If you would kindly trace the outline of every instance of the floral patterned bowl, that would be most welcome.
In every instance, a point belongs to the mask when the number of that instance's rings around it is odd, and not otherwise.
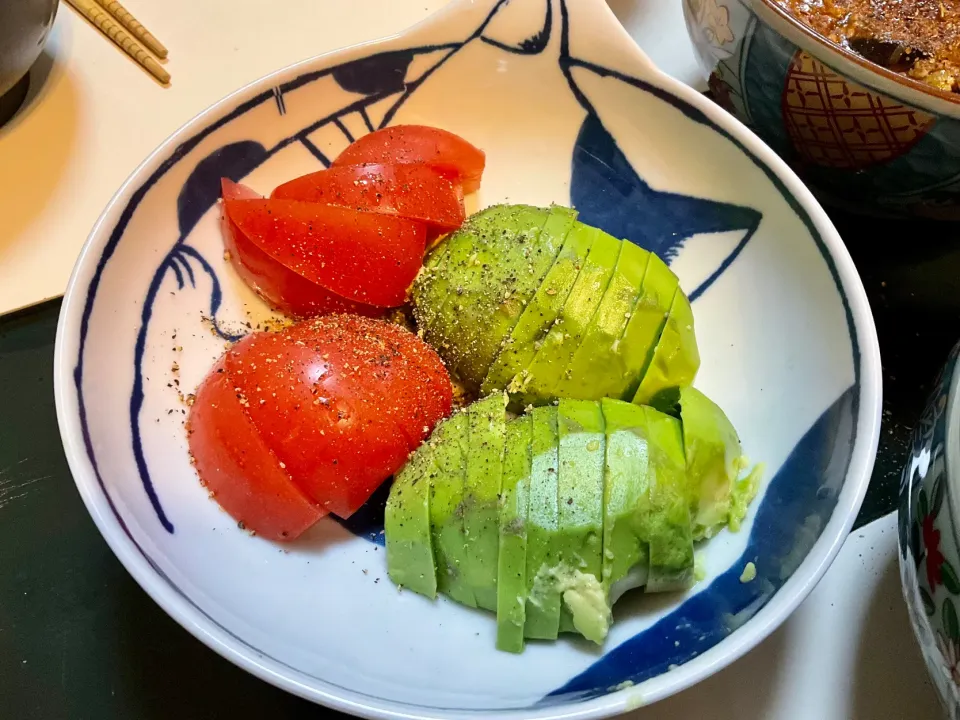
[[[960,443],[957,439],[960,428],[960,374],[958,366],[960,347],[960,342],[954,348],[934,387],[926,408],[915,431],[912,449],[900,484],[899,530],[901,578],[910,616],[931,676],[951,719],[960,720],[960,580],[960,546],[957,520],[960,516]]]
[[[944,92],[873,64],[817,34],[787,14],[778,0],[683,0],[687,26],[715,100],[749,126],[790,164],[824,202],[856,211],[877,214],[913,215],[950,220],[960,220],[960,95]]]

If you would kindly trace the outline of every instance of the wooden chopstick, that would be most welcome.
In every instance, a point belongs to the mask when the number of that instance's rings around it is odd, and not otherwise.
[[[170,75],[140,44],[124,31],[120,24],[116,21],[94,0],[65,0],[136,62],[149,72],[161,83],[165,85],[170,81]]]
[[[129,32],[159,58],[164,59],[168,56],[168,49],[161,43],[117,0],[95,0],[101,6],[119,22]]]

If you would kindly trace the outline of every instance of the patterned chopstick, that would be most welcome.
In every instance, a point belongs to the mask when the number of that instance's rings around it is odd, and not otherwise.
[[[129,56],[149,72],[162,84],[167,84],[170,80],[170,75],[140,44],[124,31],[120,24],[109,15],[103,7],[93,0],[65,0]]]
[[[168,56],[168,49],[161,43],[117,0],[95,0],[100,5],[110,14],[130,33],[141,43],[159,58],[164,59]]]

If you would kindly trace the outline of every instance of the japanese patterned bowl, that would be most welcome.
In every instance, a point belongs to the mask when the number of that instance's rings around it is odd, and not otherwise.
[[[924,412],[914,433],[912,449],[901,478],[899,517],[900,566],[903,589],[912,623],[930,674],[951,720],[960,720],[960,569],[960,475],[960,366],[960,343],[952,351],[934,386]]]
[[[81,254],[64,301],[57,343],[57,405],[65,447],[81,495],[103,536],[134,577],[165,610],[210,647],[261,678],[309,699],[352,713],[376,718],[597,718],[671,695],[732,662],[776,628],[811,590],[831,562],[854,521],[870,475],[878,438],[881,387],[878,345],[872,318],[858,274],[833,226],[804,186],[774,153],[720,107],[655,70],[601,0],[457,0],[433,18],[398,36],[305,61],[243,88],[192,120],[145,160],[107,206]],[[727,410],[752,457],[767,463],[766,479],[741,533],[722,532],[700,550],[705,579],[687,593],[652,598],[636,592],[617,603],[613,631],[602,649],[569,639],[530,645],[521,656],[494,650],[495,619],[486,613],[396,590],[386,576],[382,546],[383,492],[346,524],[327,519],[284,549],[241,531],[204,493],[189,462],[178,393],[193,389],[224,347],[267,313],[223,260],[216,203],[221,175],[242,181],[263,192],[292,177],[322,167],[355,137],[390,123],[434,124],[462,135],[487,151],[487,168],[475,207],[504,201],[573,204],[585,221],[658,252],[670,263],[693,302],[703,367],[697,384]],[[757,579],[741,583],[744,567],[753,562]]]
[[[960,220],[960,95],[944,92],[876,65],[822,37],[789,15],[776,0],[683,0],[687,27],[715,100],[754,130],[771,147],[784,158],[824,202],[862,213],[918,216],[949,220]]]

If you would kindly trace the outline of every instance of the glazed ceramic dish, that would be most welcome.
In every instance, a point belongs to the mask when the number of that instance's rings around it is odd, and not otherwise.
[[[799,173],[823,200],[859,212],[912,214],[941,219],[960,219],[960,95],[943,92],[869,62],[829,41],[790,16],[775,0],[683,0],[687,25],[715,100],[749,126]]]
[[[267,681],[307,698],[359,715],[382,718],[494,717],[515,718],[604,717],[675,693],[734,661],[777,627],[815,585],[846,537],[867,486],[877,446],[881,388],[876,332],[861,283],[836,231],[806,189],[773,153],[723,110],[653,69],[602,2],[591,0],[456,1],[437,16],[397,37],[323,56],[280,71],[228,97],[182,128],[139,167],[107,207],[82,252],[63,306],[57,346],[57,403],[64,443],[81,494],[104,537],[131,573],[165,610],[216,651]],[[507,202],[574,204],[582,220],[656,251],[670,263],[693,302],[703,367],[697,385],[724,406],[752,457],[768,465],[763,487],[740,533],[724,533],[702,549],[703,580],[689,593],[652,598],[639,593],[618,602],[614,627],[601,651],[572,640],[532,645],[520,656],[494,651],[494,619],[449,602],[399,592],[386,577],[383,547],[383,492],[344,525],[325,518],[299,541],[282,548],[241,531],[204,493],[189,462],[178,393],[192,391],[223,347],[269,315],[222,258],[217,202],[221,175],[242,181],[263,192],[296,175],[321,168],[355,137],[384,125],[426,123],[456,132],[487,151],[487,166],[476,206]],[[739,580],[748,562],[756,564],[756,580]]]
[[[960,719],[960,588],[960,544],[957,520],[960,516],[960,441],[960,373],[958,367],[960,348],[959,343],[951,353],[934,387],[914,435],[912,448],[902,475],[899,514],[900,565],[904,594],[915,631],[932,680],[951,719]]]

